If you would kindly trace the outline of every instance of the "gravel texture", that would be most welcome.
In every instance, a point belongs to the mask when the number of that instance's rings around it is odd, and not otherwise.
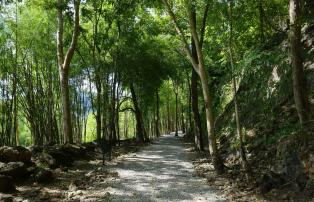
[[[0,201],[29,202],[47,202],[45,201],[57,202],[61,201],[68,202],[81,202],[126,201],[137,202],[141,201],[145,202],[174,201],[225,201],[221,195],[214,189],[215,185],[209,186],[207,180],[196,175],[192,161],[196,156],[191,150],[190,145],[183,145],[185,144],[180,137],[176,137],[172,134],[161,137],[153,143],[141,148],[139,152],[125,154],[103,165],[101,160],[88,160],[76,161],[73,166],[65,170],[59,169],[54,170],[55,179],[52,183],[44,184],[39,184],[30,182],[22,184],[17,187],[18,191],[14,193],[6,195],[0,193]]]
[[[110,168],[118,172],[119,177],[112,180],[104,191],[107,195],[107,199],[110,201],[168,201],[225,201],[213,188],[209,187],[204,179],[198,177],[194,174],[194,170],[192,162],[193,155],[180,139],[180,137],[175,137],[172,135],[167,135],[160,138],[152,144],[144,148],[139,152],[123,156],[118,159],[116,164]]]

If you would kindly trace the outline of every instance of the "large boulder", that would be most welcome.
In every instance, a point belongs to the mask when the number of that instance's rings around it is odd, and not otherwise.
[[[66,152],[59,147],[55,146],[51,147],[51,146],[44,148],[42,153],[39,156],[40,163],[41,162],[46,164],[51,168],[56,168],[62,166],[71,166],[74,160],[74,158],[67,152]]]
[[[26,148],[21,146],[13,147],[9,147],[5,146],[0,148],[0,161],[3,162],[22,162],[27,163],[31,162],[31,155],[32,157],[30,150],[29,150]]]
[[[16,189],[15,190],[14,179],[12,177],[3,175],[0,175],[0,192],[5,193],[9,193],[15,191]]]
[[[77,160],[89,158],[88,154],[87,156],[87,151],[92,150],[93,147],[96,148],[96,146],[88,145],[87,144],[88,148],[82,145],[66,144],[64,145],[57,145],[49,146],[49,145],[41,147],[32,147],[32,151],[34,159],[38,160],[38,161],[47,165],[51,168],[63,167],[67,167],[71,166],[74,161]]]
[[[0,163],[0,175],[4,175],[13,177],[14,179],[18,179],[23,178],[28,176],[28,172],[26,167],[24,163],[22,162],[10,162],[8,163]]]
[[[69,154],[72,158],[77,159],[81,159],[85,157],[86,155],[86,148],[78,145],[70,144],[66,144],[61,146],[61,150],[65,153]]]
[[[3,162],[14,162],[18,161],[19,157],[19,155],[18,151],[14,149],[11,147],[4,146],[0,148],[0,161]]]

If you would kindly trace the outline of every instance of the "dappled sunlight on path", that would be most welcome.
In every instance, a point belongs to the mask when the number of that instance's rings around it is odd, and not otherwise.
[[[140,152],[127,155],[118,159],[117,164],[110,168],[115,170],[119,173],[119,178],[114,179],[105,190],[105,192],[110,192],[110,201],[223,201],[206,183],[204,180],[194,175],[193,165],[190,158],[193,154],[186,149],[178,138],[171,135],[167,135],[162,137],[150,146],[146,147]]]

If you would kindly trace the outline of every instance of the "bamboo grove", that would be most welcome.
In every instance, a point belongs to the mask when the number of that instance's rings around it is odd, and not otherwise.
[[[309,98],[312,94],[311,82],[305,82],[310,77],[306,65],[313,62],[312,53],[301,54],[302,48],[308,50],[311,46],[302,44],[307,30],[311,31],[313,5],[312,1],[285,0],[266,0],[251,1],[235,0],[208,1],[192,0],[177,1],[173,0],[150,1],[128,0],[70,0],[8,0],[1,1],[0,20],[0,96],[0,145],[34,145],[78,143],[104,138],[109,139],[115,144],[124,139],[133,138],[142,143],[166,133],[181,131],[194,139],[196,150],[203,150],[207,144],[218,171],[223,169],[223,160],[219,153],[219,140],[226,133],[230,133],[237,148],[241,153],[241,158],[245,168],[249,171],[245,153],[246,131],[255,127],[257,123],[269,124],[277,116],[274,111],[277,105],[294,99],[299,120],[295,130],[306,130],[311,119]],[[275,78],[271,76],[275,74],[281,74]]]

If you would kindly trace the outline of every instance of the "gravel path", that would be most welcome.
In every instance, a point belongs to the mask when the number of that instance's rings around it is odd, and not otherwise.
[[[119,173],[119,177],[110,182],[110,186],[103,191],[110,193],[109,201],[113,201],[170,201],[225,201],[214,192],[214,190],[208,186],[204,180],[194,175],[193,165],[191,162],[192,153],[186,148],[180,140],[172,135],[167,135],[162,137],[152,145],[145,147],[142,151],[124,156],[119,159],[116,165],[111,168]]]

